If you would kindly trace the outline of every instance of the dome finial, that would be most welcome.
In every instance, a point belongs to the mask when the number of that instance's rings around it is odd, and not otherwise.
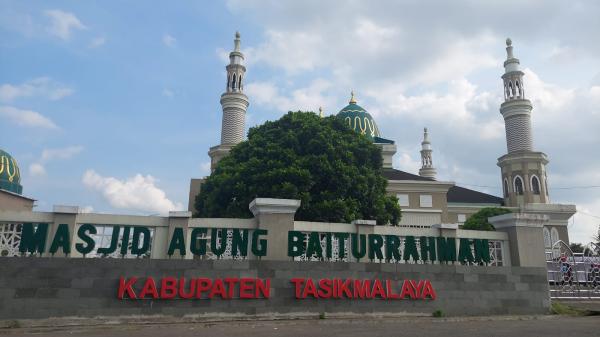
[[[240,35],[239,31],[236,31],[235,35],[234,44],[234,52],[240,52]]]
[[[241,35],[240,35],[239,31],[236,31],[235,36],[236,39],[240,39]]]
[[[512,40],[509,38],[506,39],[506,44],[507,46],[511,46],[512,44]]]
[[[322,119],[324,117],[323,110],[321,106],[319,108],[319,115]]]
[[[355,95],[353,89],[351,92],[351,97],[349,103],[350,104],[356,104],[357,102],[355,98]]]

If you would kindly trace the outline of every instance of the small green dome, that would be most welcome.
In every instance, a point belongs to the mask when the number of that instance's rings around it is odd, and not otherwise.
[[[354,97],[354,92],[352,95],[349,104],[340,111],[337,116],[345,121],[353,130],[366,136],[373,141],[375,137],[380,137],[379,130],[375,121],[367,111],[358,105]]]
[[[4,151],[0,149],[0,189],[19,194],[22,194],[22,186],[20,183],[20,171],[16,161],[11,155]]]

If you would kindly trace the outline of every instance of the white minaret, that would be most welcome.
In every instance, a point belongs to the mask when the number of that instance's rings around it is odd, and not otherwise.
[[[227,76],[227,80],[226,91],[222,94],[220,102],[222,106],[223,113],[222,118],[221,141],[220,145],[211,148],[208,153],[211,158],[211,171],[214,170],[218,161],[228,154],[232,147],[244,140],[245,122],[245,115],[249,102],[248,98],[243,92],[246,68],[243,64],[244,56],[240,50],[240,33],[236,32],[234,43],[234,49],[229,55],[230,63],[226,66]]]
[[[532,103],[525,96],[525,88],[523,80],[524,73],[520,69],[520,63],[513,53],[512,41],[507,38],[506,43],[507,58],[504,64],[505,71],[502,76],[504,88],[504,101],[500,107],[500,112],[504,118],[508,153],[498,159],[498,165],[501,169],[503,191],[506,206],[521,206],[528,203],[549,203],[547,187],[545,166],[548,162],[547,157],[543,152],[534,152],[531,122]]]
[[[428,137],[428,129],[424,127],[424,137],[422,143],[422,148],[420,152],[421,154],[422,166],[419,172],[419,176],[435,179],[436,171],[433,165],[432,156],[432,151],[431,144]]]

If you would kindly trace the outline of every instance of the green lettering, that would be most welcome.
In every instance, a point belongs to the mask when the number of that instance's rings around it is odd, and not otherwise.
[[[399,261],[401,258],[400,248],[401,242],[399,237],[395,235],[387,235],[385,236],[386,242],[385,246],[386,254],[386,258],[388,261],[392,260]]]
[[[212,227],[211,232],[211,249],[212,253],[219,257],[225,252],[227,245],[227,236],[228,230],[225,228],[220,230],[221,237],[220,240],[220,247],[217,247],[218,232],[218,229]]]
[[[241,229],[233,229],[232,236],[232,246],[231,251],[233,256],[242,255],[240,256],[246,257],[248,252],[248,229],[239,230]]]
[[[120,226],[113,226],[112,229],[112,233],[110,245],[109,247],[102,247],[98,248],[97,253],[103,255],[107,255],[112,253],[116,251],[119,237],[120,230]]]
[[[96,227],[90,224],[84,224],[79,227],[77,234],[80,240],[85,243],[77,243],[75,247],[78,252],[84,256],[89,253],[92,252],[95,246],[95,242],[92,237],[89,236],[89,234],[97,234],[97,230]]]
[[[420,239],[421,257],[423,261],[430,261],[432,262],[436,260],[436,244],[435,237],[429,237],[421,236]]]
[[[179,250],[179,254],[183,256],[186,254],[185,242],[183,228],[179,227],[175,228],[174,228],[171,240],[170,241],[167,254],[170,258],[172,256],[176,249]]]
[[[471,263],[474,262],[474,259],[471,248],[471,240],[465,238],[461,238],[460,240],[459,253],[459,259],[458,257],[459,262],[467,262]]]
[[[357,259],[358,260],[366,255],[366,235],[362,234],[351,233],[351,248],[353,257]]]
[[[383,259],[382,246],[383,248],[383,238],[381,235],[377,234],[370,234],[368,235],[369,245],[369,251],[368,255],[370,260],[374,260],[376,258],[380,260]]]
[[[456,262],[456,242],[455,238],[451,238],[437,237],[436,240],[437,242],[438,260],[440,263],[445,262]]]
[[[288,231],[288,257],[297,257],[302,255],[305,251],[305,247],[303,243],[304,234],[299,231]]]
[[[338,257],[341,261],[341,259],[345,258],[346,254],[345,255],[346,240],[349,236],[349,234],[347,233],[333,233],[334,237],[338,240]]]
[[[59,224],[57,229],[50,247],[50,252],[53,256],[57,252],[59,247],[62,248],[63,254],[70,254],[70,236],[68,224]]]
[[[404,261],[408,261],[411,257],[413,261],[418,261],[419,259],[419,254],[416,246],[416,242],[414,236],[406,236],[405,238],[404,257]]]
[[[266,256],[267,252],[267,240],[265,239],[260,239],[260,235],[267,235],[268,231],[265,229],[257,229],[253,231],[252,238],[252,246],[251,250],[254,255],[258,257],[265,256]]]
[[[144,226],[133,226],[132,244],[131,249],[131,254],[139,256],[147,253],[150,247],[150,238],[151,234],[149,229]],[[142,238],[142,246],[139,248],[140,240],[140,235]]]
[[[486,264],[491,262],[490,252],[489,247],[489,243],[487,239],[474,239],[475,261],[479,263],[482,262],[486,263]]]
[[[19,246],[19,251],[22,253],[28,252],[32,254],[39,253],[43,253],[45,249],[46,240],[48,229],[48,223],[41,223],[37,224],[37,227],[34,231],[34,225],[31,223],[24,223],[22,227],[21,240]]]

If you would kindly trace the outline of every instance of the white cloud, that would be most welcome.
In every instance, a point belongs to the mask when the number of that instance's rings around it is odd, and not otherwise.
[[[106,42],[107,41],[105,37],[96,37],[91,40],[88,46],[88,47],[93,49],[104,45]]]
[[[29,167],[29,172],[31,176],[36,177],[46,176],[46,171],[43,165],[39,163],[32,163]]]
[[[162,95],[169,98],[173,98],[174,96],[174,92],[167,88],[164,88],[162,92]]]
[[[46,176],[46,170],[44,164],[50,161],[59,159],[64,160],[69,159],[78,154],[83,150],[83,146],[71,146],[63,148],[44,149],[38,162],[32,163],[29,168],[29,171],[32,176]]]
[[[0,116],[5,118],[20,126],[29,127],[43,128],[50,129],[58,129],[58,126],[56,124],[46,117],[37,112],[29,110],[24,110],[9,106],[0,106]]]
[[[165,46],[170,47],[174,47],[176,43],[176,38],[175,38],[169,34],[166,34],[166,32],[163,36],[162,41]]]
[[[280,114],[289,111],[305,110],[317,112],[321,105],[327,112],[329,108],[335,109],[334,98],[325,94],[331,86],[330,82],[323,79],[316,79],[309,84],[309,86],[291,91],[289,95],[281,92],[279,87],[271,82],[256,82],[248,83],[245,87],[245,93],[249,96],[253,103],[271,108],[277,110]]]
[[[122,180],[112,177],[104,177],[100,175],[93,170],[87,170],[84,174],[82,180],[83,184],[88,187],[101,193],[111,206],[116,208],[136,210],[146,212],[157,212],[163,214],[170,212],[168,211],[182,210],[184,206],[180,203],[176,203],[167,198],[166,193],[155,185],[157,180],[149,174],[145,176],[138,174],[130,178]]]
[[[46,162],[50,160],[59,159],[68,159],[78,154],[83,150],[83,146],[69,146],[64,148],[44,149],[41,156],[41,161]]]
[[[51,34],[56,36],[64,40],[69,40],[71,36],[72,30],[83,30],[87,28],[75,15],[71,13],[58,10],[47,10],[43,13],[50,19],[50,24],[47,28],[47,31]]]
[[[59,100],[72,94],[74,90],[47,77],[40,77],[25,82],[19,85],[6,84],[0,85],[0,101],[5,102],[10,102],[18,98],[33,97],[41,97],[52,100]]]
[[[202,175],[202,176],[206,176],[210,175],[211,162],[209,161],[202,163],[200,167],[200,171]]]

